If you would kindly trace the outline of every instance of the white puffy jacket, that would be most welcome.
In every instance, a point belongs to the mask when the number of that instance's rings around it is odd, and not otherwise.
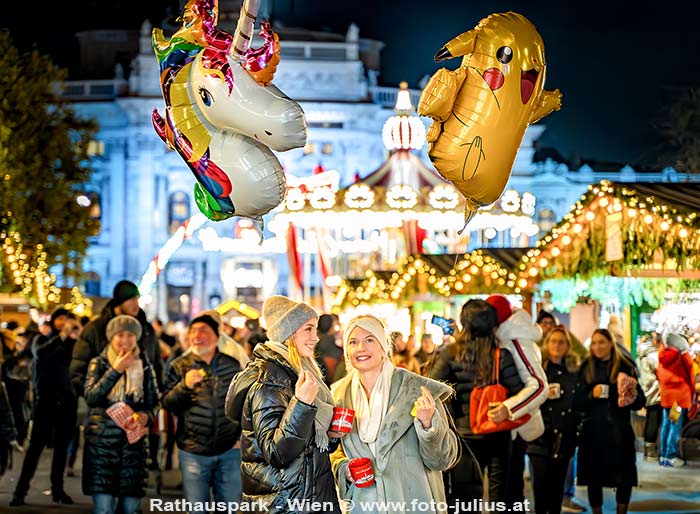
[[[526,441],[532,441],[542,435],[545,429],[540,408],[547,398],[548,386],[546,375],[541,365],[542,357],[538,344],[542,336],[541,329],[533,321],[526,311],[518,309],[505,321],[499,326],[496,334],[499,341],[499,346],[506,349],[513,355],[517,370],[524,387],[519,393],[505,400],[504,404],[508,409],[510,414],[509,419],[514,420],[530,413],[531,418],[524,424],[513,431],[515,435],[519,435]]]

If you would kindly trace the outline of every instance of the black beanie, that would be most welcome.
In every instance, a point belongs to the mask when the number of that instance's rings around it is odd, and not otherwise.
[[[204,323],[210,326],[218,338],[219,334],[219,323],[212,317],[206,314],[204,314],[194,318],[189,325],[190,329],[195,323]]]
[[[62,316],[67,316],[71,313],[68,310],[62,307],[59,307],[51,314],[50,319],[50,325],[52,330],[55,330],[54,324],[55,320]]]
[[[135,284],[127,280],[122,280],[117,283],[114,288],[113,293],[113,306],[115,307],[120,305],[130,299],[140,296],[138,288]]]

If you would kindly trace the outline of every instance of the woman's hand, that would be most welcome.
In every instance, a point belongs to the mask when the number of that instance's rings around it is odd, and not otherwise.
[[[429,430],[432,425],[432,421],[435,411],[435,405],[434,400],[427,387],[421,386],[422,395],[415,401],[416,417],[418,419],[425,430]]]
[[[114,363],[114,369],[120,373],[124,373],[129,366],[133,363],[135,358],[133,352],[124,350],[121,350]]]
[[[338,439],[343,437],[348,434],[344,432],[339,432],[330,430],[326,432],[330,440],[331,439]]]
[[[143,427],[147,426],[148,420],[148,415],[143,412],[134,412],[129,420],[125,424],[125,428],[128,430],[132,430],[136,429],[139,425]]]
[[[348,464],[345,468],[345,473],[344,473],[346,481],[351,484],[354,484],[354,480],[350,472],[350,468],[349,465],[350,461],[348,459]]]
[[[307,404],[312,404],[316,397],[318,392],[318,385],[309,371],[301,370],[298,380],[295,386],[295,396],[301,401]]]
[[[496,403],[496,405],[489,409],[487,414],[489,419],[495,423],[500,423],[508,419],[509,413],[507,408],[502,402]]]

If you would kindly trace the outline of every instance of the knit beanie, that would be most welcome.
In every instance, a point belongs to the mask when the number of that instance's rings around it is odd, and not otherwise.
[[[664,335],[664,342],[667,347],[672,347],[677,349],[682,352],[689,350],[690,346],[687,339],[683,335],[670,333]]]
[[[356,317],[349,322],[343,334],[344,350],[347,359],[347,342],[353,330],[358,327],[370,332],[374,336],[384,349],[387,356],[391,356],[393,346],[390,337],[383,324],[379,319],[372,315],[363,315]]]
[[[216,319],[211,315],[211,312],[207,311],[207,313],[203,313],[193,319],[192,320],[189,325],[190,329],[195,323],[204,323],[210,326],[218,338],[219,334],[220,318]]]
[[[63,316],[67,316],[71,313],[68,310],[62,307],[58,307],[51,315],[50,318],[50,324],[53,329],[54,325],[54,323],[59,317]]]
[[[114,288],[112,298],[113,296],[113,306],[118,306],[130,299],[141,296],[140,295],[138,288],[134,283],[127,280],[122,280],[117,283]]]
[[[137,340],[140,339],[142,332],[142,328],[140,322],[134,317],[127,315],[118,315],[110,320],[107,326],[106,331],[107,340],[110,341],[118,332],[125,331],[133,333],[136,337]]]
[[[491,295],[485,300],[496,310],[497,316],[497,320],[499,325],[508,319],[512,314],[512,308],[510,303],[506,297],[502,295]]]
[[[267,335],[271,341],[283,343],[308,321],[319,316],[314,309],[305,303],[298,303],[284,296],[276,295],[269,298],[264,302],[262,312],[267,328]]]

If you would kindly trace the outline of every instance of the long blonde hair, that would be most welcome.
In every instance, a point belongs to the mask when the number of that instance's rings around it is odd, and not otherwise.
[[[319,378],[323,381],[323,374],[320,369],[316,360],[312,358],[302,357],[299,353],[294,341],[293,334],[283,343],[287,346],[289,354],[289,361],[297,372],[300,373],[302,369],[302,360],[308,365],[317,376]]]

